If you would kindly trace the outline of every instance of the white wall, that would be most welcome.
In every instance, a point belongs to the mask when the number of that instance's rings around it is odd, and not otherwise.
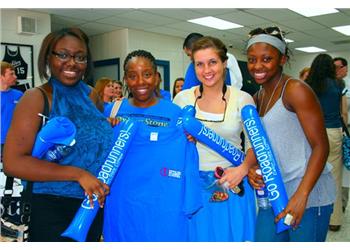
[[[121,63],[122,65],[123,60],[126,56],[126,52],[128,49],[128,29],[121,29],[123,30],[118,30],[103,34],[90,37],[90,46],[92,57],[94,61],[98,60],[102,60],[116,58],[120,58]]]
[[[34,78],[35,82],[35,86],[42,84],[37,71],[37,61],[41,43],[44,38],[51,30],[51,20],[49,15],[40,13],[27,11],[23,10],[13,9],[0,9],[1,23],[1,34],[0,38],[1,42],[12,43],[16,43],[29,45],[33,45]],[[35,17],[37,20],[37,34],[33,35],[26,35],[17,33],[17,16],[31,17]],[[1,61],[4,55],[0,55],[0,59]]]
[[[152,53],[155,58],[159,60],[166,60],[170,62],[170,90],[172,91],[174,80],[179,77],[183,77],[188,66],[189,60],[182,50],[183,39],[178,37],[158,34],[136,30],[129,30],[129,52],[138,49],[143,49],[148,51]]]
[[[124,29],[91,37],[91,48],[94,61],[119,57],[120,59],[120,72],[122,77],[124,73],[122,67],[125,58],[129,52],[139,49],[143,49],[152,53],[156,59],[170,61],[170,89],[172,90],[174,80],[178,77],[184,76],[189,60],[182,50],[183,39],[175,36],[170,36],[130,29]]]

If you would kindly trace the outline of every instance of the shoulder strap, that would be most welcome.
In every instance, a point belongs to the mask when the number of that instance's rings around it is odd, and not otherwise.
[[[260,110],[260,102],[259,101],[261,90],[260,88],[257,93],[256,100],[256,108],[259,113]]]
[[[115,102],[112,109],[109,117],[111,118],[115,118],[118,112],[122,102],[122,100],[118,100],[120,101],[115,101]]]
[[[283,97],[285,90],[286,87],[289,81],[290,80],[294,78],[288,78],[285,83],[281,92],[280,97],[280,98]]]
[[[38,88],[41,92],[43,96],[44,100],[44,102],[43,115],[47,117],[48,119],[49,115],[49,103],[47,95],[45,91],[45,90],[40,87],[37,87],[37,90]],[[44,125],[45,125],[45,122],[43,122],[40,128]]]

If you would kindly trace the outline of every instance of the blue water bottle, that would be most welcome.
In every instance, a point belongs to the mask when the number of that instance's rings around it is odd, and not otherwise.
[[[72,147],[70,146],[62,145],[58,144],[54,146],[54,147],[47,151],[48,152],[44,155],[44,159],[51,162],[58,162],[72,151]]]
[[[268,191],[265,185],[264,187],[259,189],[255,190],[256,194],[257,202],[258,207],[263,209],[267,209],[271,207],[271,205],[268,198]],[[261,175],[261,171],[262,170],[258,169],[256,171],[257,174]]]

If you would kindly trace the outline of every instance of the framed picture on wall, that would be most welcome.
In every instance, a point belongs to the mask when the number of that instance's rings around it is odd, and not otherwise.
[[[17,85],[14,87],[23,91],[32,87],[34,87],[34,79],[33,56],[33,45],[29,45],[12,43],[5,43],[1,42],[1,50],[0,57],[2,61],[5,61],[10,63],[14,66],[17,78]]]

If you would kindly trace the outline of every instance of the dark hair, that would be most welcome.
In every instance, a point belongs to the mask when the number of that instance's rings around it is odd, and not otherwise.
[[[186,48],[191,50],[192,48],[193,43],[198,40],[198,39],[203,37],[203,35],[199,33],[190,33],[185,39],[183,45],[183,49],[185,49]]]
[[[332,57],[331,56],[327,54],[322,53],[318,55],[317,55],[313,61],[311,65],[310,71],[308,76],[305,82],[309,84],[316,94],[323,93],[326,89],[326,79],[335,79],[335,68]]]
[[[175,79],[173,86],[173,98],[174,98],[176,94],[175,91],[176,86],[176,82],[182,80],[180,81],[184,81],[184,78],[183,77],[179,77]]]
[[[89,38],[81,29],[77,28],[63,28],[63,29],[51,32],[44,39],[41,46],[38,59],[38,69],[39,75],[41,79],[48,79],[49,77],[47,70],[49,66],[48,59],[58,41],[64,37],[68,36],[72,36],[76,38],[85,44],[87,51],[87,66],[86,70],[84,74],[84,80],[89,78],[93,68],[92,63],[91,54],[89,46]]]
[[[249,32],[249,39],[257,35],[264,34],[273,36],[279,39],[286,44],[286,47],[284,55],[288,58],[286,59],[289,60],[291,52],[289,49],[285,40],[285,35],[287,34],[286,32],[281,30],[278,26],[273,26],[264,28],[259,27],[254,29]],[[249,41],[248,39],[247,43]]]
[[[112,80],[112,82],[117,84],[121,86],[122,88],[123,86],[123,85],[122,81],[116,80]]]
[[[144,50],[137,50],[130,52],[127,56],[124,61],[123,68],[125,73],[127,70],[127,65],[130,60],[134,57],[143,57],[149,60],[150,61],[155,72],[157,71],[157,66],[155,61],[156,61],[154,56],[149,52]]]
[[[347,66],[348,64],[347,60],[345,58],[339,57],[335,57],[334,59],[333,57],[333,62],[337,61],[341,61],[343,66]]]

